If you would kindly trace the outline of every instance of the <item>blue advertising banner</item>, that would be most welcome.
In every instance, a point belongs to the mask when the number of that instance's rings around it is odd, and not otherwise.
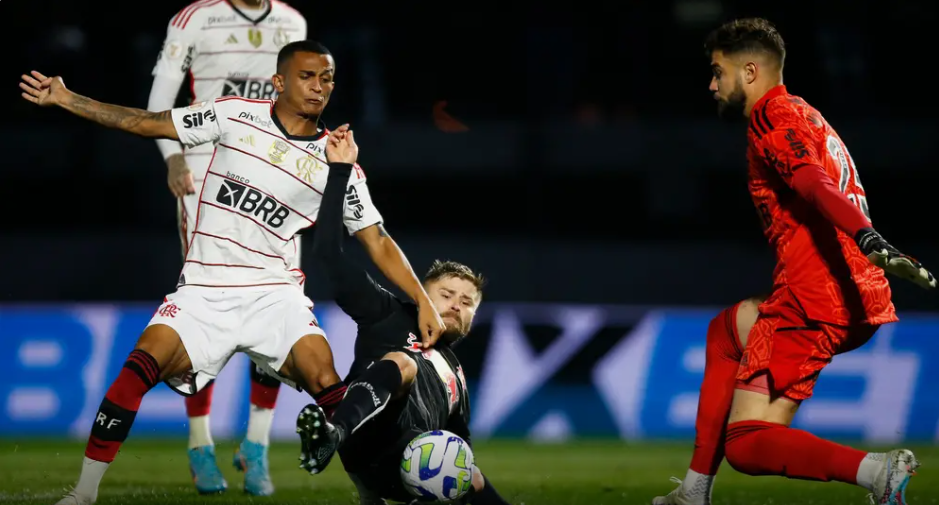
[[[483,307],[472,335],[458,347],[472,397],[474,438],[515,437],[555,440],[581,436],[621,437],[627,439],[691,438],[704,364],[704,340],[709,321],[719,310],[577,305],[489,304]],[[5,352],[0,354],[0,437],[41,436],[86,436],[98,404],[157,306],[84,304],[80,305],[0,306],[0,338]],[[901,314],[901,322],[883,327],[865,347],[838,357],[822,374],[814,397],[802,405],[795,425],[823,436],[887,443],[909,440],[939,441],[939,397],[932,388],[937,381],[928,374],[929,361],[939,354],[939,314]],[[248,359],[239,355],[231,361],[216,382],[211,419],[216,438],[242,437],[248,413]],[[187,432],[183,399],[161,384],[145,398],[132,430],[135,436],[184,436]],[[355,328],[351,320],[332,304],[317,304],[316,313],[330,340],[340,375],[345,375],[351,363]],[[284,387],[279,396],[272,437],[293,440],[296,412],[311,400],[306,394]]]

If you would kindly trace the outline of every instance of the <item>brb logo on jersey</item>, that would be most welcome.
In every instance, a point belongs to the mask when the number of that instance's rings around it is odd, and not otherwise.
[[[288,209],[272,198],[258,191],[233,181],[225,179],[222,184],[216,197],[216,202],[248,214],[252,214],[260,219],[272,228],[278,228],[282,226],[285,220],[291,213]]]
[[[237,96],[250,99],[271,99],[276,98],[277,94],[273,84],[269,81],[265,82],[255,80],[235,79],[224,79],[222,96]]]
[[[213,122],[216,120],[214,112],[211,110],[201,112],[196,112],[183,116],[184,128],[202,127],[206,122]]]

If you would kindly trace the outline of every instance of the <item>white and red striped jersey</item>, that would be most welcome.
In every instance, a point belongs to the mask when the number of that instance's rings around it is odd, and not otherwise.
[[[300,285],[303,281],[303,273],[293,267],[289,259],[296,249],[295,238],[298,232],[313,225],[317,217],[329,170],[325,154],[327,131],[309,137],[289,136],[273,113],[273,100],[253,100],[236,97],[222,98],[172,110],[172,118],[180,140],[187,147],[213,143],[215,147],[200,196],[195,227],[179,284],[220,287],[239,287],[282,284]],[[357,164],[350,178],[346,197],[345,224],[350,234],[381,222],[383,218],[373,204],[368,189],[364,172]]]
[[[152,74],[173,79],[181,83],[188,78],[191,103],[209,101],[221,96],[238,96],[255,99],[277,98],[270,76],[276,72],[276,59],[280,48],[290,42],[305,39],[307,35],[307,23],[303,15],[285,3],[277,0],[266,0],[261,10],[240,10],[228,0],[200,0],[182,9],[170,20],[165,41]],[[203,146],[198,151],[211,152],[211,146]]]

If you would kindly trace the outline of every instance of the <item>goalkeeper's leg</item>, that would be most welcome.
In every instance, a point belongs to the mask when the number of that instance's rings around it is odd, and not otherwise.
[[[696,421],[696,433],[694,450],[690,466],[679,487],[667,495],[655,498],[652,502],[657,505],[709,505],[715,476],[724,458],[724,444],[726,432],[726,424],[736,384],[736,376],[748,334],[758,315],[758,307],[765,297],[746,299],[723,311],[710,322],[706,340],[706,360],[704,376],[700,391]]]

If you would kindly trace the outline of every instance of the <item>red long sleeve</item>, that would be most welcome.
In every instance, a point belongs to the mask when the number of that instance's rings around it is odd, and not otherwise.
[[[794,171],[791,182],[791,187],[806,200],[814,205],[832,224],[846,233],[853,238],[861,228],[870,227],[871,224],[858,206],[853,203],[842,193],[838,189],[822,167],[817,165],[805,165]]]

